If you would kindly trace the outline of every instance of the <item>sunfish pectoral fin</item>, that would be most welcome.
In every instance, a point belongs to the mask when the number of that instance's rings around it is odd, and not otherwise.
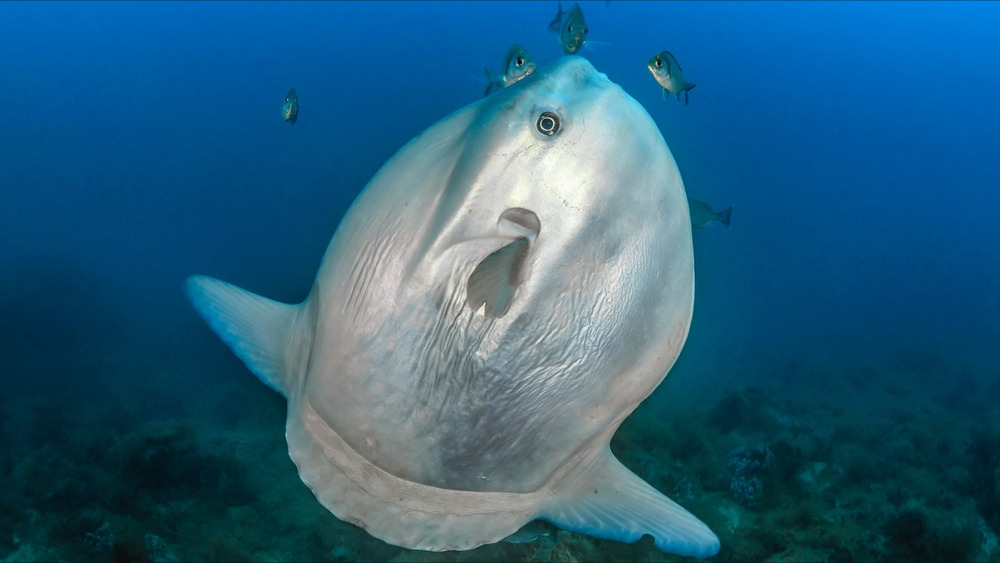
[[[706,525],[623,466],[611,453],[610,448],[606,448],[597,461],[578,475],[569,474],[557,487],[555,494],[541,505],[537,517],[548,521],[562,528],[598,537],[631,543],[648,534],[654,538],[655,545],[666,552],[697,557],[711,557],[718,553],[720,546],[718,538]]]
[[[257,376],[266,384],[288,398],[292,389],[292,378],[300,373],[310,351],[315,323],[310,320],[313,310],[308,299],[303,305],[287,305],[259,296],[217,279],[205,276],[192,276],[185,281],[185,290],[194,307],[215,332],[247,366]]]
[[[490,254],[479,263],[468,278],[467,287],[467,304],[474,311],[483,310],[483,314],[488,318],[502,317],[509,308],[521,276],[524,261],[528,251],[528,238],[520,237]]]

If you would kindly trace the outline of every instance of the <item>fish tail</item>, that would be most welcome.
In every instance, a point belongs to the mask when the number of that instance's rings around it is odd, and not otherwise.
[[[729,228],[732,210],[732,205],[723,210],[719,212],[718,217],[718,221],[724,225],[725,227]]]
[[[563,12],[561,8],[561,1],[560,1],[557,9],[557,13],[553,21],[548,25],[548,29],[557,33],[560,31],[561,23]]]
[[[488,83],[484,93],[484,97],[499,89],[499,88],[503,86],[502,77],[488,67],[484,65],[484,70],[487,77]]]

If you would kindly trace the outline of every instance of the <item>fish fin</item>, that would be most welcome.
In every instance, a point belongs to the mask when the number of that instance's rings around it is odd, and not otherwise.
[[[684,91],[685,99],[685,105],[689,105],[689,97],[688,93],[689,89],[685,89]]]
[[[723,210],[719,212],[718,221],[724,225],[725,227],[729,228],[732,210],[732,205]]]
[[[469,277],[467,285],[467,303],[474,312],[483,308],[485,317],[492,318],[502,317],[507,311],[513,299],[528,249],[528,238],[520,237],[492,253],[480,262]]]
[[[259,296],[220,280],[205,276],[191,276],[185,282],[186,294],[199,314],[255,375],[271,388],[288,397],[293,388],[292,377],[301,374],[311,348],[314,326],[314,312],[308,301],[303,305],[288,305]]]
[[[548,29],[557,33],[561,31],[561,23],[563,12],[561,8],[561,2],[560,0],[557,10],[557,14],[552,22],[548,25]]]
[[[608,447],[603,451],[592,465],[578,468],[557,485],[553,495],[542,504],[537,515],[561,528],[597,537],[630,543],[647,534],[652,536],[657,547],[667,552],[696,557],[711,557],[718,553],[720,546],[717,536],[702,522],[679,505],[656,490],[625,467],[613,455]]]
[[[669,101],[669,92],[666,88],[662,88],[662,95],[664,99],[665,100]]]
[[[596,54],[605,52],[605,49],[615,44],[611,42],[601,41],[597,41],[586,39],[578,53],[584,51],[590,54]]]
[[[502,77],[494,71],[493,71],[488,67],[484,65],[484,70],[486,74],[488,82],[486,89],[484,93],[484,97],[499,89],[503,86]]]

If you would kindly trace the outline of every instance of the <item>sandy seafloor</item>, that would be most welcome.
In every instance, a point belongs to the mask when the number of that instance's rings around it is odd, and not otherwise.
[[[392,152],[427,126],[483,94],[482,63],[496,67],[510,43],[521,42],[543,67],[563,55],[546,27],[556,2],[473,5],[341,4],[236,4],[57,4],[0,4],[0,311],[0,561],[678,561],[646,539],[622,545],[536,524],[510,540],[466,552],[422,553],[388,545],[327,512],[300,481],[285,446],[285,401],[258,381],[205,326],[183,298],[182,282],[191,273],[215,276],[287,303],[304,298],[324,249],[347,205]],[[670,146],[690,194],[718,206],[734,203],[733,224],[695,231],[696,307],[688,343],[666,381],[621,426],[611,447],[624,464],[707,523],[722,540],[718,561],[1000,561],[1000,220],[998,5],[987,3],[671,3],[585,2],[593,49],[582,53],[648,109]],[[694,82],[690,105],[664,99],[643,66],[653,52],[674,49]],[[294,84],[303,105],[293,128],[280,119],[281,99]]]

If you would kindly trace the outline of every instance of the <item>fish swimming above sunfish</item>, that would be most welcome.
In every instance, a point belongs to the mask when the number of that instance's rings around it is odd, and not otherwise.
[[[298,99],[294,87],[292,87],[285,98],[282,110],[282,113],[284,121],[289,122],[292,126],[296,122],[299,109]]]
[[[692,227],[693,229],[703,228],[709,225],[712,221],[716,221],[729,228],[732,210],[732,205],[731,205],[717,212],[707,203],[689,198],[688,201]]]
[[[536,70],[536,64],[534,60],[522,46],[515,44],[508,50],[501,67],[501,74],[497,74],[488,67],[484,67],[489,82],[483,96],[490,94],[498,89],[508,87],[527,76]]]
[[[560,44],[564,52],[568,54],[575,54],[583,47],[588,31],[581,8],[576,3],[566,12],[561,10],[561,1],[558,5],[556,17],[549,25],[548,30],[556,32],[559,36]]]
[[[650,59],[646,66],[656,81],[663,89],[663,97],[668,100],[668,94],[673,94],[679,102],[681,92],[684,92],[685,105],[689,104],[688,93],[697,85],[685,81],[682,70],[675,57],[669,51],[662,51]]]
[[[610,451],[610,438],[628,415],[659,385],[675,362],[686,339],[692,317],[694,290],[692,233],[684,187],[677,166],[657,126],[643,107],[582,57],[569,56],[444,118],[406,144],[377,172],[346,213],[331,240],[307,299],[296,305],[277,303],[208,276],[193,276],[186,281],[186,293],[201,316],[261,380],[288,400],[286,439],[301,479],[331,513],[394,545],[423,550],[466,550],[507,538],[531,520],[542,519],[564,529],[629,543],[649,534],[663,551],[701,557],[717,554],[719,539],[705,524],[627,469]]]

